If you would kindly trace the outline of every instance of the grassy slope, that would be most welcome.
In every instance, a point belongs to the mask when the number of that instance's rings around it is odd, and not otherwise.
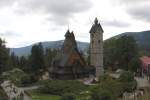
[[[41,94],[37,93],[32,91],[32,93],[30,90],[31,97],[32,95],[32,100],[59,100],[60,97],[55,95]]]

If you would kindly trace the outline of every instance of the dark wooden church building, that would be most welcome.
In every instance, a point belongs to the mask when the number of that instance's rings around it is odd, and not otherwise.
[[[65,35],[65,39],[62,47],[61,50],[53,60],[52,65],[50,68],[50,77],[54,79],[77,79],[87,77],[92,73],[94,73],[94,67],[91,67],[87,66],[85,61],[84,60],[84,59],[78,50],[77,45],[74,34],[75,33],[71,32],[68,30]]]

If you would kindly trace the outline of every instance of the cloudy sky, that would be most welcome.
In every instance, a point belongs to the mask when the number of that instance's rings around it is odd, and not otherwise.
[[[36,42],[43,41],[51,41],[60,40],[64,39],[64,35],[68,28],[72,31],[73,30],[76,36],[76,40],[89,42],[89,31],[95,17],[98,17],[102,26],[104,30],[104,39],[105,39],[123,32],[127,32],[132,31],[132,32],[148,30],[150,29],[150,0],[0,0],[0,37],[6,40],[8,47],[20,47],[29,45]]]

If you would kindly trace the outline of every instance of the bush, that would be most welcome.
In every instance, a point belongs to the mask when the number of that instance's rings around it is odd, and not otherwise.
[[[58,80],[55,80],[51,81],[46,81],[41,83],[40,85],[42,86],[39,90],[39,92],[51,94],[56,95],[62,95],[64,93],[69,93],[78,94],[83,91],[87,89],[87,86],[80,82],[76,81],[66,81]]]
[[[116,100],[116,98],[111,92],[106,89],[107,90],[100,88],[96,88],[98,89],[94,89],[92,92],[91,97],[92,100]]]
[[[103,82],[112,80],[112,77],[107,74],[105,74],[99,77],[99,82]]]
[[[126,71],[122,73],[119,78],[118,81],[122,83],[124,90],[124,91],[131,92],[136,89],[137,85],[137,83],[135,79],[134,81],[134,76],[131,72],[127,71]]]
[[[134,76],[133,73],[132,73],[128,71],[125,71],[120,75],[119,80],[121,82],[130,82],[134,80]]]
[[[137,82],[134,80],[134,81],[121,83],[123,84],[124,91],[129,92],[133,92],[133,90],[135,90],[137,86]]]
[[[11,80],[12,82],[13,83],[18,86],[19,86],[23,85],[21,84],[22,82],[21,81],[27,74],[22,71],[22,70],[15,68],[13,70],[6,72],[2,73],[4,74],[2,75],[5,80]]]
[[[25,75],[22,77],[21,78],[20,82],[21,80],[21,86],[27,86],[32,84],[32,81],[30,76],[29,75]]]
[[[0,85],[0,100],[8,100],[8,98],[6,94]]]
[[[121,82],[119,82],[115,80],[110,80],[112,81],[108,81],[101,83],[99,87],[100,87],[104,90],[110,91],[113,95],[117,97],[122,95],[124,91],[124,89],[122,88],[124,88]]]
[[[0,84],[2,84],[4,80],[4,78],[1,74],[0,76]]]
[[[76,98],[74,94],[70,93],[66,93],[65,95],[64,93],[60,99],[61,100],[76,100]]]

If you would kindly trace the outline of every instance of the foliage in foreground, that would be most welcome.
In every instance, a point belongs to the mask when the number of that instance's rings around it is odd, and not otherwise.
[[[54,95],[44,94],[40,93],[35,90],[30,91],[32,90],[28,91],[29,95],[30,94],[32,98],[32,100],[59,100],[60,98],[60,96]]]
[[[116,100],[116,98],[110,91],[102,89],[103,88],[98,88],[100,89],[96,89],[92,91],[91,98],[93,100]]]
[[[10,71],[8,71],[3,73],[3,78],[6,80],[11,80],[12,82],[13,83],[18,86],[22,86],[23,84],[29,80],[29,76],[21,70],[16,68],[14,69]]]
[[[2,72],[6,71],[11,69],[8,63],[9,63],[9,50],[10,49],[6,48],[5,44],[6,42],[0,38],[0,74],[2,74]]]
[[[74,94],[70,93],[65,93],[67,94],[63,94],[60,99],[61,100],[76,100],[76,96]]]
[[[82,83],[78,81],[67,81],[57,80],[49,81],[49,80],[41,83],[41,85],[42,86],[39,90],[40,92],[50,94],[57,95],[61,95],[67,93],[79,94],[81,92],[86,90],[87,88],[87,86]]]
[[[78,98],[80,98],[79,100],[115,100],[122,95],[125,91],[127,92],[131,92],[135,89],[137,84],[135,80],[134,79],[133,75],[131,72],[125,71],[120,75],[119,79],[114,80],[113,78],[106,74],[105,74],[99,78],[100,82],[96,85],[92,86],[87,86],[82,83],[78,81],[74,81],[58,80],[53,80],[51,81],[49,80],[41,82],[40,85],[43,86],[39,89],[38,90],[39,93],[44,94],[55,95],[62,96],[61,99],[62,100],[78,100]],[[74,98],[76,97],[77,99]]]
[[[124,71],[120,76],[118,80],[120,82],[122,82],[124,90],[124,91],[131,92],[136,89],[137,85],[137,83],[135,79],[134,81],[134,77],[133,73],[132,73],[128,71]]]
[[[118,96],[119,97],[123,95],[122,94],[126,91],[127,92],[133,92],[134,90],[135,88],[136,90],[137,83],[134,79],[134,77],[132,73],[127,71],[123,72],[120,76],[119,79],[113,80],[115,79],[113,79],[108,75],[106,74],[100,77],[100,81],[99,85],[96,86],[91,88],[91,92],[92,92],[91,94],[92,100],[116,100]]]
[[[104,65],[108,67],[109,65],[114,71],[117,67],[118,68],[126,70],[129,70],[135,72],[136,72],[140,65],[139,58],[139,49],[134,38],[132,36],[124,35],[122,36],[117,37],[119,38],[113,38],[109,39],[104,42]]]
[[[0,88],[0,100],[7,100],[9,98],[7,96],[1,87]]]

